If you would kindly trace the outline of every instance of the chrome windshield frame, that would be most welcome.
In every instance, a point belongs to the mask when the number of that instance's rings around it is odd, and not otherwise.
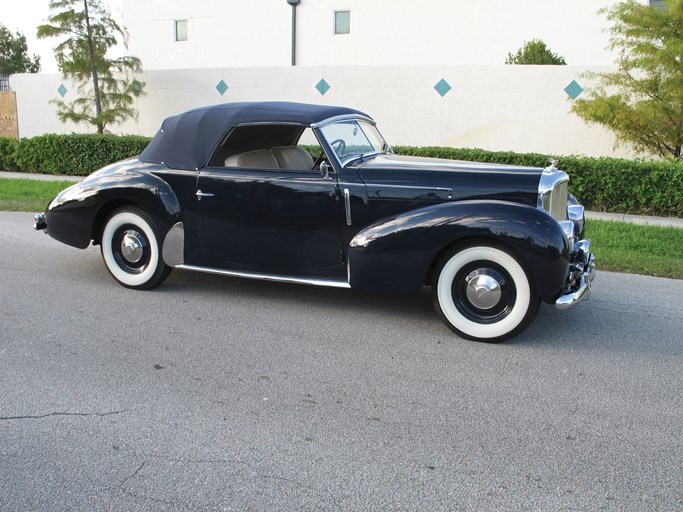
[[[345,115],[336,116],[311,124],[310,127],[316,129],[323,127],[327,125],[342,121],[355,120],[359,120],[366,121],[376,127],[376,122],[370,117],[358,114],[343,114]]]
[[[342,169],[348,164],[353,161],[367,157],[375,156],[387,152],[379,151],[369,151],[365,153],[353,155],[341,161],[337,154],[331,146],[322,132],[321,128],[340,122],[349,121],[357,121],[369,124],[377,130],[388,151],[391,152],[391,147],[378,129],[375,120],[367,116],[359,114],[344,114],[346,115],[335,116],[310,125],[323,148],[331,159]]]

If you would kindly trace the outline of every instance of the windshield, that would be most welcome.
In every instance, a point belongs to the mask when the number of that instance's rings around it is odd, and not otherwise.
[[[386,142],[373,124],[362,120],[351,119],[337,122],[321,127],[320,131],[332,148],[339,160],[343,165],[354,159],[368,155],[387,152],[389,148]]]

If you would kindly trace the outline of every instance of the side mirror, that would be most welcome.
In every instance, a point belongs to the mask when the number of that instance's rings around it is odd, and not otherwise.
[[[322,176],[324,180],[331,180],[330,173],[331,167],[329,163],[327,161],[323,160],[320,164],[320,171]]]

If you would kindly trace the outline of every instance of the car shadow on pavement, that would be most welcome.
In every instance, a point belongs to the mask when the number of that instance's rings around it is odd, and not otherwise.
[[[433,308],[430,289],[425,287],[415,294],[385,293],[292,284],[215,275],[189,271],[174,270],[165,283],[150,291],[142,292],[124,289],[113,280],[101,263],[99,255],[91,253],[79,259],[79,265],[73,267],[74,279],[90,281],[90,285],[98,285],[127,293],[142,293],[161,294],[181,300],[208,300],[225,309],[235,302],[261,307],[264,302],[281,304],[285,307],[301,307],[314,308],[347,317],[349,322],[360,316],[376,321],[394,322],[399,319],[403,322],[419,325],[426,337],[435,337],[442,341],[451,339],[457,343],[470,343],[451,332],[438,318]],[[590,300],[567,310],[557,310],[554,306],[542,303],[535,321],[520,335],[502,345],[488,345],[492,348],[498,346],[522,347],[527,346],[620,353],[629,352],[656,354],[671,354],[672,350],[679,352],[683,349],[680,333],[683,322],[683,308],[674,305],[668,308],[655,304],[645,305],[642,298],[618,296],[619,303],[607,287],[602,288],[599,282]],[[62,269],[65,273],[70,273],[69,266]]]

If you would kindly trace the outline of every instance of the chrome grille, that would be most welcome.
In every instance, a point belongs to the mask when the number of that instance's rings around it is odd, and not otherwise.
[[[552,217],[557,220],[565,220],[568,218],[567,213],[568,180],[564,180],[556,184],[551,193],[549,212]]]
[[[569,179],[567,174],[551,166],[543,171],[539,184],[538,201],[536,206],[544,211],[560,222],[568,219],[567,205],[568,183]]]

